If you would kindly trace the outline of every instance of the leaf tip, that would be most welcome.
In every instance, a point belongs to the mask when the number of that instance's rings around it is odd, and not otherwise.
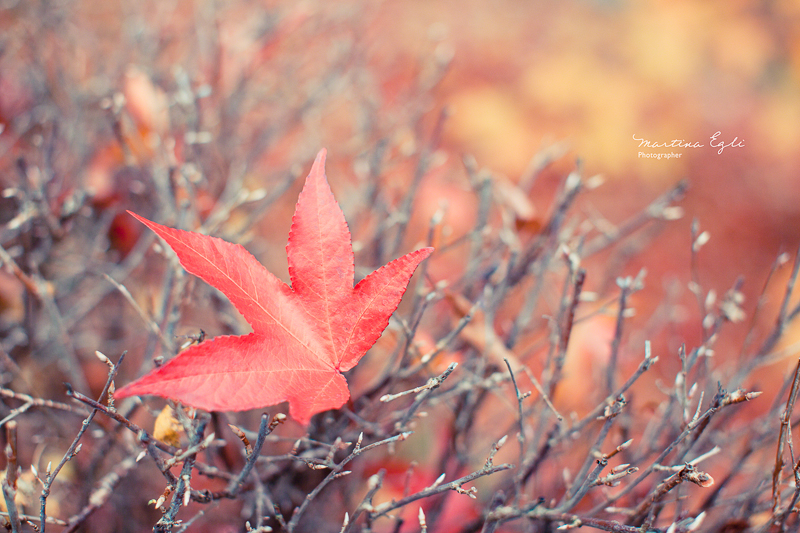
[[[317,176],[316,177],[322,176],[327,182],[327,178],[325,176],[325,168],[327,152],[326,148],[322,148],[317,154],[307,179]]]
[[[160,225],[149,220],[149,219],[145,218],[130,210],[126,210],[127,213],[152,230],[157,233],[159,233],[155,228],[160,227]]]
[[[428,247],[423,247],[416,250],[406,255],[408,255],[415,258],[416,265],[418,265],[427,258],[435,251],[435,247],[426,246]]]

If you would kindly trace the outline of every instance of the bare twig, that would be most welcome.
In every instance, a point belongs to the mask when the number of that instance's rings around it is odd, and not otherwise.
[[[367,484],[368,489],[361,502],[358,506],[352,517],[343,532],[344,533],[350,533],[354,527],[359,517],[364,513],[373,508],[373,500],[376,494],[381,487],[386,473],[385,469],[381,469],[377,474],[375,474],[368,479]]]
[[[12,533],[19,533],[21,526],[20,518],[18,512],[15,501],[17,486],[17,425],[16,421],[11,421],[6,426],[6,441],[5,454],[7,462],[6,473],[5,479],[2,482],[2,491],[5,501]]]
[[[640,523],[644,521],[643,529],[648,531],[652,523],[652,519],[655,517],[652,511],[646,521],[645,517],[654,505],[670,491],[683,481],[689,481],[703,487],[710,487],[715,482],[709,474],[699,471],[692,465],[688,463],[681,470],[668,478],[658,485],[646,499],[640,503],[634,511],[631,521],[635,523]]]
[[[665,458],[680,444],[691,434],[708,419],[724,406],[731,405],[731,402],[725,402],[724,398],[718,405],[710,407],[701,415],[691,422],[686,427],[656,458],[642,473],[622,490],[596,506],[588,513],[591,515],[607,507],[629,493],[654,471],[658,470]],[[737,391],[736,396],[747,396],[743,391]]]
[[[791,418],[795,402],[800,391],[800,360],[798,360],[794,378],[784,411],[781,417],[781,423],[778,438],[776,456],[772,479],[772,509],[774,514],[777,514],[780,506],[780,488],[782,472],[784,464],[783,454],[784,446],[790,432],[791,424]]]
[[[615,398],[624,394],[639,378],[642,374],[658,361],[658,357],[651,354],[651,346],[650,341],[645,341],[645,355],[644,359],[637,368],[637,370],[630,376],[626,382],[615,391],[614,395],[610,395],[586,416],[569,428],[568,433],[574,434],[580,431],[587,425],[598,418],[606,408],[606,406],[612,404]]]
[[[576,479],[582,479],[581,484],[575,483],[565,495],[565,501],[557,507],[557,511],[568,512],[580,501],[589,489],[597,485],[596,481],[602,471],[608,464],[608,459],[617,453],[621,449],[619,447],[609,454],[600,455],[599,451],[615,419],[619,415],[626,404],[624,397],[619,396],[613,405],[607,407],[604,417],[605,421],[589,453],[583,466],[576,476]],[[593,459],[599,454],[600,458],[596,460],[596,467],[589,473],[589,468]]]
[[[620,288],[619,306],[614,335],[611,345],[611,349],[608,363],[606,367],[606,390],[607,394],[611,394],[615,387],[615,375],[619,350],[622,338],[622,333],[626,310],[627,300],[630,293],[635,290],[632,278],[629,277],[617,280],[618,285]]]
[[[377,447],[388,444],[405,440],[411,435],[411,432],[404,432],[389,438],[361,447],[361,437],[360,437],[351,453],[340,462],[334,465],[327,477],[308,494],[301,505],[295,509],[291,519],[286,527],[287,532],[290,533],[296,528],[299,521],[311,503],[326,485],[340,477],[345,466],[354,459],[363,453]]]
[[[477,301],[470,309],[448,333],[447,335],[438,341],[432,350],[424,354],[420,358],[420,363],[407,369],[401,370],[399,375],[402,379],[416,374],[426,367],[431,360],[442,352],[461,332],[472,320],[480,305],[480,301]]]
[[[443,381],[454,371],[458,364],[456,363],[451,363],[445,371],[439,376],[429,379],[426,384],[409,390],[394,394],[389,394],[383,395],[380,399],[380,401],[386,403],[410,394],[416,394],[428,390],[432,390],[440,386]]]
[[[492,464],[492,458],[505,441],[505,436],[494,445],[490,454],[483,468],[446,484],[435,484],[423,490],[405,497],[399,500],[387,502],[371,509],[370,514],[372,520],[385,515],[412,502],[451,490],[474,497],[474,491],[470,490],[464,490],[461,486],[476,479],[513,468],[513,464],[502,464],[496,466]]]
[[[267,414],[262,414],[258,434],[255,445],[249,455],[246,463],[239,475],[232,479],[226,490],[228,497],[233,498],[238,494],[242,487],[242,483],[245,481],[255,465],[267,436],[280,424],[286,420],[286,415],[279,413],[273,417],[271,423]]]
[[[67,528],[61,533],[72,533],[77,530],[90,515],[105,504],[111,496],[118,483],[137,465],[136,456],[130,456],[117,464],[112,471],[105,475],[99,482],[97,486],[89,496],[89,503],[78,513],[67,520]]]
[[[641,533],[642,529],[637,526],[625,525],[613,520],[594,518],[589,515],[579,515],[550,510],[538,504],[529,509],[523,509],[507,506],[501,507],[491,512],[487,517],[487,521],[493,521],[500,523],[520,518],[538,519],[547,522],[554,522],[563,524],[557,530],[564,530],[578,528],[585,526],[613,533]],[[665,533],[665,530],[657,528],[650,528],[647,533]]]
[[[404,415],[400,421],[396,422],[395,427],[398,431],[404,431],[409,422],[416,412],[428,398],[433,391],[439,387],[456,368],[457,363],[452,363],[442,374],[436,377],[432,378],[424,385],[412,404],[404,411]],[[391,401],[385,399],[381,398],[382,401]]]
[[[525,434],[523,410],[523,401],[525,397],[519,390],[510,362],[506,359],[505,360],[514,389],[517,401],[518,413],[517,412],[518,433],[517,438],[520,450],[519,458],[520,464],[524,461],[526,448],[525,443]],[[517,503],[522,492],[522,471],[519,469],[515,476],[515,482],[516,486],[515,495],[515,500]]]
[[[75,406],[55,401],[35,397],[25,394],[16,392],[0,386],[0,396],[16,399],[24,402],[24,404],[14,409],[4,418],[0,422],[1,427],[11,420],[24,413],[33,407],[56,409],[73,413],[82,416],[88,415],[85,411],[77,409]]]
[[[574,202],[578,194],[582,189],[582,183],[579,175],[576,170],[565,179],[560,197],[548,222],[538,238],[521,253],[515,264],[511,266],[508,275],[510,287],[517,284],[525,277],[532,265],[538,264],[537,259],[549,248],[553,248],[565,219],[567,212]]]
[[[381,263],[386,263],[386,256],[394,256],[405,234],[406,228],[409,222],[415,196],[420,183],[431,164],[433,155],[440,142],[444,125],[448,116],[447,110],[443,109],[439,113],[430,138],[419,154],[413,178],[397,211],[397,226],[391,244],[383,250]]]
[[[181,505],[187,506],[191,499],[190,480],[196,454],[192,454],[184,460],[180,475],[177,484],[174,488],[171,504],[166,513],[158,520],[153,529],[153,533],[170,533],[175,523],[175,518]],[[199,444],[203,436],[209,418],[207,416],[197,420],[195,430],[189,434],[190,441],[193,446]]]
[[[570,274],[565,282],[568,284],[574,276],[572,283],[572,296],[567,306],[566,299],[564,299],[562,316],[563,323],[560,327],[557,353],[553,363],[553,368],[548,377],[548,396],[552,396],[555,392],[556,387],[561,378],[574,323],[575,315],[586,276],[586,271],[582,268],[578,268],[572,276],[573,265],[572,267],[573,262],[568,255],[567,260],[570,267]],[[568,290],[565,285],[564,292],[566,297]]]
[[[174,351],[174,343],[170,339],[166,338],[160,327],[141,307],[131,294],[127,287],[106,273],[102,273],[103,277],[111,284],[112,284],[138,314],[150,332],[160,340],[164,348],[168,352]]]
[[[66,393],[71,397],[89,406],[95,410],[94,412],[100,412],[120,423],[138,436],[144,444],[151,442],[158,448],[168,453],[173,454],[177,452],[177,448],[173,447],[154,438],[142,428],[129,420],[117,411],[113,411],[104,405],[70,388]]]
[[[46,504],[53,482],[64,465],[70,460],[79,452],[80,446],[79,442],[84,434],[88,429],[98,410],[95,407],[83,422],[80,430],[61,460],[54,470],[47,472],[40,498],[40,529],[41,533],[45,533],[46,521]],[[105,397],[117,373],[119,366],[126,355],[124,351],[116,364],[112,364],[109,372],[107,380],[100,394],[100,399]],[[76,393],[68,385],[68,394],[72,395]]]
[[[621,224],[611,232],[606,233],[595,238],[588,242],[582,251],[584,257],[595,254],[636,231],[646,224],[654,220],[671,219],[675,217],[669,209],[671,205],[684,197],[689,186],[688,181],[684,180],[675,185],[672,189],[661,195],[643,210]]]

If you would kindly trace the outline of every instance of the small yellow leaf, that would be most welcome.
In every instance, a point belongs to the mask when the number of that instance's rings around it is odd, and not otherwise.
[[[156,419],[154,426],[153,437],[163,442],[171,445],[175,447],[180,447],[180,438],[184,431],[182,426],[175,416],[174,412],[170,406],[166,405]]]

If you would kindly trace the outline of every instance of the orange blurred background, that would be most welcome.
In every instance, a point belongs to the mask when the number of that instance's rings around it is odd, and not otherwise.
[[[102,100],[121,90],[142,138],[131,140],[134,163],[154,156],[148,135],[163,134],[171,127],[167,110],[176,108],[177,85],[212,86],[214,93],[200,101],[201,111],[230,99],[243,79],[259,88],[246,94],[238,137],[226,139],[222,121],[203,124],[216,142],[245,146],[258,131],[270,128],[280,131],[265,142],[252,179],[307,159],[322,145],[328,146],[332,161],[352,176],[351,160],[383,135],[402,151],[414,139],[429,137],[438,109],[449,109],[440,145],[457,163],[464,154],[474,155],[479,165],[517,182],[539,149],[559,142],[569,150],[554,166],[559,177],[580,158],[584,177],[602,173],[607,183],[591,195],[592,208],[617,223],[679,180],[686,177],[692,188],[683,204],[687,215],[662,237],[675,259],[650,263],[654,276],[687,267],[689,223],[695,216],[712,237],[701,258],[705,284],[724,291],[740,273],[749,279],[744,289],[750,297],[779,250],[794,250],[800,237],[800,30],[800,6],[796,1],[599,1],[533,2],[501,1],[261,2],[109,2],[78,0],[51,8],[13,1],[0,17],[7,43],[0,80],[0,120],[5,124],[4,147],[35,140],[36,131],[14,132],[13,119],[33,106],[42,91],[78,124],[98,111]],[[61,178],[96,192],[115,188],[109,167],[123,163],[124,154],[104,146],[110,135],[86,131],[79,149],[81,172]],[[307,82],[328,69],[342,84],[323,88],[312,114],[292,113],[299,100],[314,89]],[[704,148],[652,149],[648,152],[676,152],[680,157],[660,159],[643,158],[634,136],[665,144],[677,139],[704,144]],[[719,130],[721,140],[743,143],[718,154],[709,138]],[[179,162],[186,148],[179,140],[175,150]],[[533,198],[543,211],[551,200]],[[43,70],[33,80],[34,64]]]

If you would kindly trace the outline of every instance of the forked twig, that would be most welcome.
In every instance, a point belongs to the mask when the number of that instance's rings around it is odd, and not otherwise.
[[[47,471],[40,497],[40,533],[45,533],[46,523],[46,507],[47,499],[50,494],[52,485],[56,477],[66,463],[70,460],[79,452],[80,448],[79,442],[84,434],[88,429],[99,409],[94,408],[83,422],[81,428],[65,454],[54,470]],[[107,380],[100,394],[100,399],[104,398],[107,394],[110,387],[127,352],[123,352],[116,364],[108,362],[110,367]],[[70,386],[68,386],[68,394],[72,395],[74,392]]]
[[[287,416],[280,413],[273,417],[271,423],[267,414],[262,414],[257,439],[255,444],[250,452],[246,463],[239,475],[232,479],[226,490],[226,496],[230,498],[234,498],[242,488],[242,484],[254,467],[267,436],[280,424],[286,420]]]
[[[462,489],[462,485],[470,482],[478,478],[486,476],[513,468],[514,464],[502,464],[496,466],[492,464],[492,459],[494,455],[504,443],[506,437],[503,437],[493,446],[492,451],[483,468],[446,484],[434,484],[427,488],[396,501],[393,500],[377,506],[370,510],[370,514],[371,520],[384,516],[392,511],[424,498],[452,490],[474,497],[474,491]]]
[[[512,368],[507,358],[503,360],[507,366],[517,401],[518,413],[517,412],[518,434],[517,438],[520,450],[519,457],[520,464],[524,461],[525,455],[525,434],[523,410],[523,401],[527,396],[521,393],[517,384]],[[516,487],[515,494],[515,500],[517,503],[522,492],[522,472],[518,471],[515,476],[515,483]]]
[[[784,465],[783,454],[785,442],[791,430],[791,418],[798,393],[800,390],[800,360],[798,360],[793,382],[787,399],[786,406],[782,415],[777,445],[776,455],[772,478],[772,508],[773,514],[778,514],[780,505],[780,487],[782,474],[782,470]]]
[[[403,432],[392,437],[361,447],[362,434],[357,441],[353,450],[348,456],[338,463],[334,464],[330,472],[306,497],[301,505],[295,509],[291,519],[286,526],[287,533],[292,533],[310,504],[325,486],[343,475],[350,474],[343,470],[346,465],[361,454],[374,448],[388,444],[405,440],[413,433],[411,432]]]

